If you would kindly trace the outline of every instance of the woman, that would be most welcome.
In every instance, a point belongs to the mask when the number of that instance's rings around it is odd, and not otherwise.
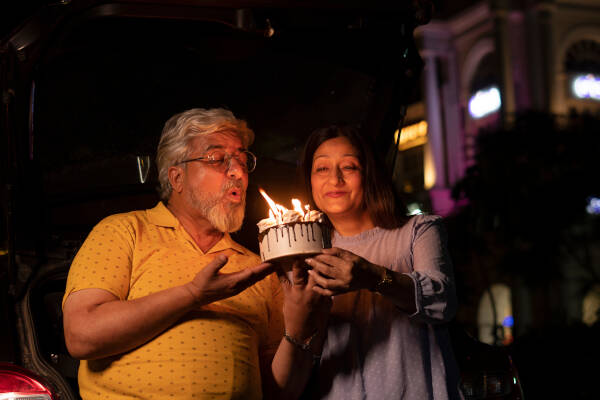
[[[458,386],[458,370],[453,356],[448,333],[443,324],[455,315],[456,299],[451,262],[448,255],[441,217],[420,215],[408,218],[403,206],[395,197],[391,182],[377,163],[373,153],[358,132],[352,128],[332,126],[314,131],[306,143],[301,166],[313,205],[326,214],[332,227],[332,248],[306,260],[318,293],[334,297],[316,383],[309,388],[311,398],[334,399],[462,399]]]

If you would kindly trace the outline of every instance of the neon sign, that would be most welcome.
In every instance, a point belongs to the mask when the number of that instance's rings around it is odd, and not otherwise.
[[[481,118],[498,110],[501,105],[501,98],[499,89],[495,86],[477,91],[469,100],[469,114],[475,119]]]

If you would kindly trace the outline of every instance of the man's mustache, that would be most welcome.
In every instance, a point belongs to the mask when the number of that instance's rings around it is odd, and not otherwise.
[[[239,190],[242,195],[242,198],[245,199],[246,193],[246,192],[243,186],[243,181],[240,179],[228,179],[223,186],[221,191],[224,196],[229,190],[234,188]]]

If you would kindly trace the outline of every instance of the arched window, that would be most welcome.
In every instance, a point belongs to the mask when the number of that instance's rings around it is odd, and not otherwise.
[[[501,99],[499,81],[498,60],[495,52],[491,52],[482,58],[472,79],[469,86],[470,96],[468,102],[468,108],[471,118],[478,119],[498,111],[501,106]]]
[[[568,92],[570,96],[576,99],[585,100],[600,101],[600,42],[594,40],[586,39],[575,42],[569,47],[565,55],[564,64],[565,70],[567,74]]]

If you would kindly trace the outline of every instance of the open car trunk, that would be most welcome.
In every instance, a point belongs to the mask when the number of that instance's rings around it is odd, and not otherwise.
[[[292,197],[305,198],[295,168],[305,139],[314,128],[335,122],[358,123],[376,141],[381,157],[387,157],[404,108],[415,88],[422,63],[413,42],[413,27],[428,21],[431,4],[425,1],[363,2],[358,1],[298,2],[256,1],[110,1],[74,0],[44,5],[3,38],[0,48],[0,81],[4,103],[0,117],[2,189],[1,255],[2,309],[11,328],[3,333],[4,347],[1,360],[19,363],[48,379],[63,399],[76,398],[76,362],[67,355],[62,334],[61,298],[70,261],[93,225],[112,213],[152,207],[158,202],[155,151],[163,124],[173,114],[194,107],[224,107],[246,120],[257,136],[250,149],[258,156],[258,167],[250,177],[245,225],[233,238],[252,250],[258,251],[256,221],[267,216],[267,206],[257,191],[262,186],[278,203],[287,204]]]

